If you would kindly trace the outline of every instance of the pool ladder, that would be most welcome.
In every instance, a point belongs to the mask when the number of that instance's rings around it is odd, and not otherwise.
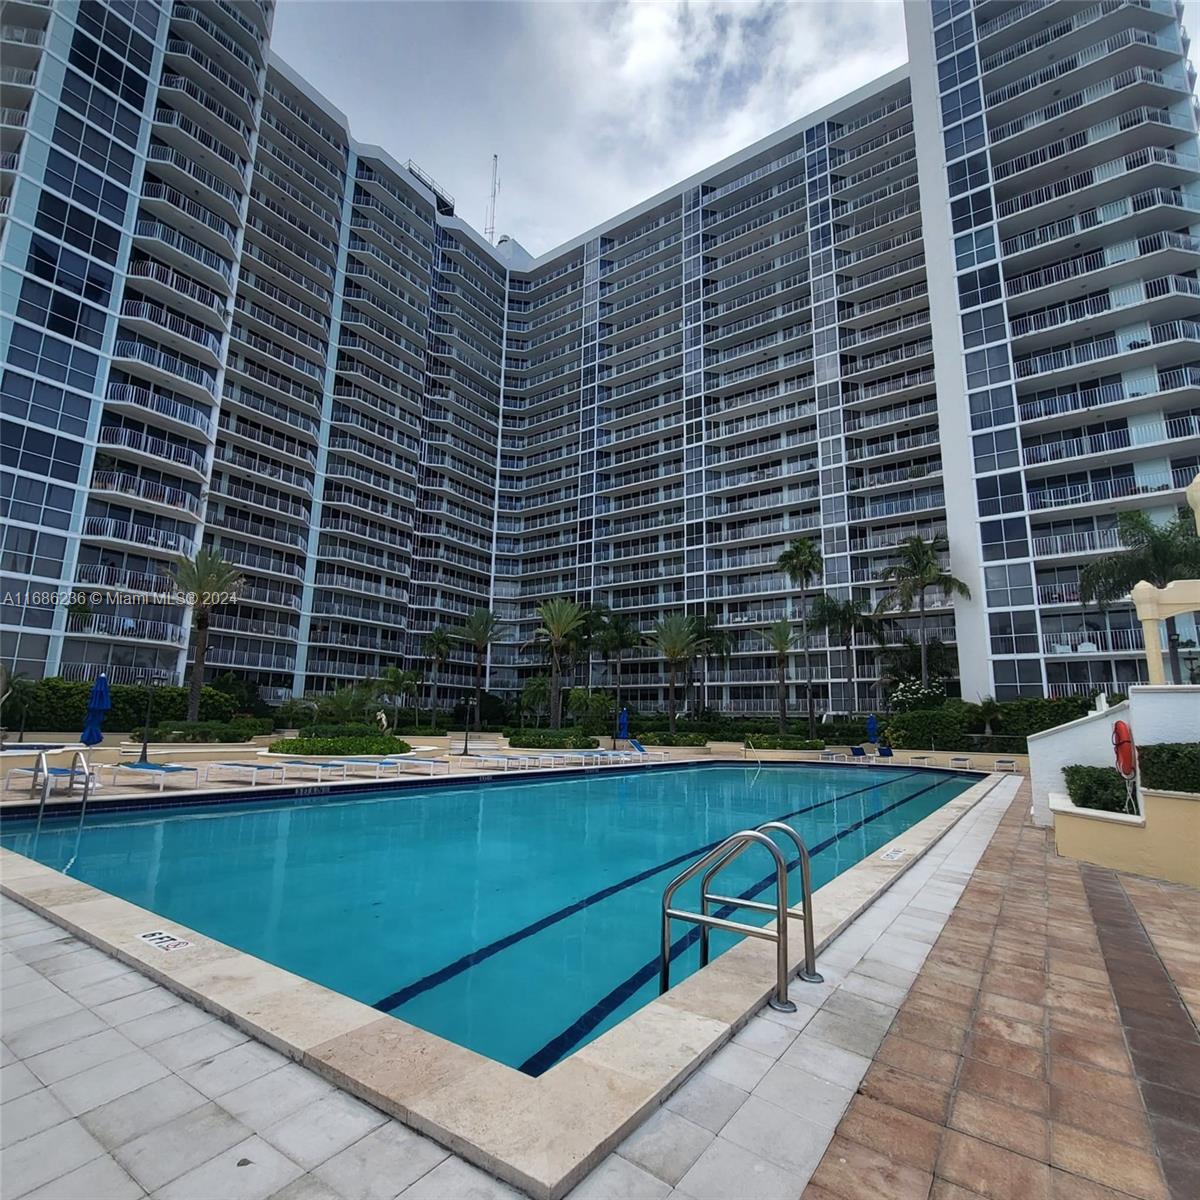
[[[788,998],[788,919],[802,918],[806,962],[797,977],[805,982],[820,983],[824,979],[816,970],[813,927],[810,857],[802,838],[787,824],[775,821],[735,833],[673,879],[663,892],[660,958],[660,995],[670,988],[671,920],[687,921],[700,927],[700,967],[708,965],[710,954],[710,930],[715,928],[776,943],[776,989],[767,1002],[776,1011],[794,1012],[797,1006]],[[756,843],[765,847],[774,859],[777,895],[775,904],[712,893],[711,884],[716,875]],[[798,914],[788,905],[788,863],[768,831],[780,832],[792,840],[798,851],[802,896],[802,911]],[[711,914],[708,908],[712,904],[775,914],[775,929],[747,924]],[[671,906],[677,890],[702,871],[699,914]]]
[[[40,782],[40,794],[38,807],[36,833],[40,832],[46,805],[48,801],[52,784],[52,780],[46,752],[38,752],[31,784],[31,792],[37,790]],[[72,758],[69,792],[73,794],[80,767],[83,775],[83,790],[81,804],[80,821],[81,825],[90,793],[92,781],[92,772],[84,752],[76,749]]]

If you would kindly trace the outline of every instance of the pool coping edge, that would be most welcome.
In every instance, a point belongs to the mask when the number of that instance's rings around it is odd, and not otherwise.
[[[540,1200],[558,1200],[760,1010],[774,986],[774,949],[768,943],[746,939],[535,1079],[84,883],[0,847],[0,892],[212,1013]],[[820,951],[929,851],[960,819],[1010,775],[991,773],[817,890],[814,897],[815,941]],[[160,929],[189,943],[184,949],[166,952],[139,936]],[[794,936],[788,949],[792,974],[802,965],[803,940]]]

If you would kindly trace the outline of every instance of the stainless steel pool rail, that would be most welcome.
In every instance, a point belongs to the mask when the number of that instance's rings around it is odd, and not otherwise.
[[[40,833],[46,805],[48,801],[52,784],[52,780],[46,752],[42,751],[37,754],[31,786],[31,792],[37,790],[40,782],[40,793],[35,832],[35,837]],[[80,767],[83,775],[83,791],[81,805],[81,822],[91,790],[92,776],[91,768],[83,751],[76,750],[72,757],[69,791],[73,794]]]
[[[767,1002],[774,1010],[795,1012],[795,1004],[788,998],[788,919],[798,917],[803,920],[805,944],[805,965],[798,977],[807,982],[822,982],[822,977],[816,972],[812,915],[811,878],[808,850],[796,831],[782,822],[769,822],[752,830],[744,830],[732,835],[674,878],[664,890],[662,902],[662,930],[660,952],[660,995],[670,988],[671,920],[682,920],[700,926],[700,966],[709,962],[709,932],[713,928],[774,942],[776,946],[776,990]],[[711,893],[710,887],[715,875],[754,844],[762,845],[772,856],[775,866],[777,896],[774,904]],[[798,848],[803,904],[798,914],[788,905],[788,867],[785,857],[767,831],[783,832]],[[709,913],[710,904],[775,913],[775,929],[734,921]],[[673,908],[672,901],[679,888],[702,871],[700,913]]]

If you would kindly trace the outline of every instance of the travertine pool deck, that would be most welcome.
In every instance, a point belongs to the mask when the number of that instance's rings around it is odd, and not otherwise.
[[[447,1146],[540,1197],[560,1195],[581,1180],[578,1195],[668,1195],[704,1197],[799,1195],[872,1053],[871,1037],[883,1038],[888,1005],[871,997],[889,983],[864,972],[843,981],[839,964],[877,944],[879,970],[909,971],[926,945],[920,915],[905,913],[920,892],[923,912],[946,914],[1018,783],[1012,777],[989,777],[896,839],[897,860],[881,860],[877,853],[821,889],[815,909],[819,944],[849,927],[820,959],[825,985],[792,984],[798,1013],[753,1016],[771,986],[770,949],[757,942],[743,944],[535,1081],[187,930],[168,927],[193,943],[186,951],[167,955],[135,940],[138,933],[164,925],[161,919],[10,853],[4,856],[4,890],[115,955],[73,946],[60,952],[93,955],[85,965],[156,997],[140,1002],[180,1009],[209,1025],[209,1017],[173,993],[181,993],[227,1021],[212,1027],[234,1036],[246,1056],[320,1084],[337,1083],[377,1106],[380,1127],[390,1114],[412,1127],[385,1136],[434,1159],[427,1171],[469,1177],[480,1187],[501,1188],[442,1149]],[[193,1184],[163,1180],[170,1196],[270,1196],[289,1181],[264,1191],[230,1165],[229,1181],[245,1181],[247,1190],[202,1191],[219,1162]],[[55,927],[30,927],[31,945],[72,941]],[[389,1177],[346,1195],[396,1196]],[[139,1057],[140,1069],[153,1073],[119,1093],[126,1096],[163,1078]],[[18,991],[27,1021],[47,1010]],[[427,1195],[474,1195],[462,1182]],[[123,1072],[99,1072],[109,1087],[124,1087]],[[250,1132],[287,1159],[287,1150],[254,1128]],[[56,1002],[76,1018],[78,1002],[68,993]],[[757,1182],[753,1191],[738,1190],[747,1170]],[[246,1031],[283,1054],[243,1041]],[[13,1063],[53,1089],[28,1063]],[[672,1096],[675,1086],[699,1066],[698,1074]],[[884,888],[888,889],[856,922],[854,918]],[[441,1147],[412,1131],[432,1132]],[[262,1151],[283,1172],[291,1168]]]

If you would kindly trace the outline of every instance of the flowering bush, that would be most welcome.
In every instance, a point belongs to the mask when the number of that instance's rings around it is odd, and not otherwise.
[[[917,680],[902,680],[895,686],[890,696],[891,708],[896,712],[903,712],[918,709],[931,709],[939,707],[946,699],[945,687],[939,682],[932,682],[924,686]]]

